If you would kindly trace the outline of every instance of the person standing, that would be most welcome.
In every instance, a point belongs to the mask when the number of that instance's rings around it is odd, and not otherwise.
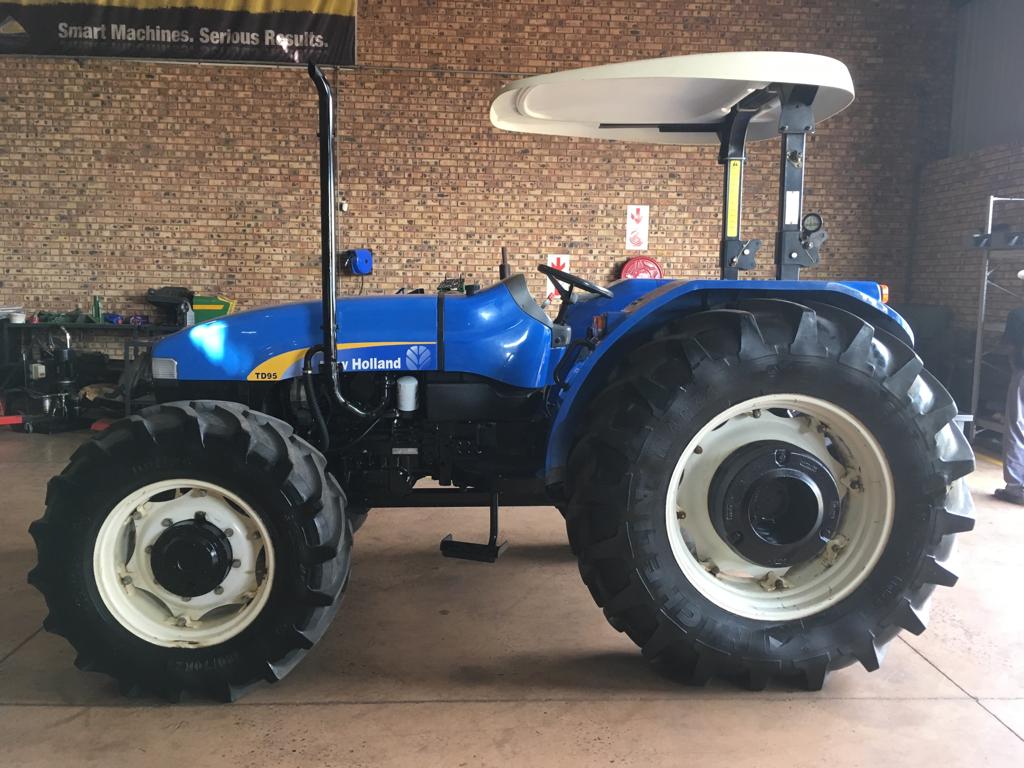
[[[1011,310],[1007,317],[1004,333],[1004,340],[1010,348],[1011,377],[1007,393],[1003,437],[1003,471],[1005,487],[997,489],[994,494],[997,498],[1024,507],[1024,306]],[[1024,270],[1017,274],[1024,281]]]

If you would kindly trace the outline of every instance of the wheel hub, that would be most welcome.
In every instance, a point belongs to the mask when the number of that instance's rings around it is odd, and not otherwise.
[[[197,478],[168,478],[139,487],[115,505],[100,528],[93,551],[93,572],[102,601],[121,626],[147,642],[166,647],[187,648],[211,647],[235,636],[251,624],[267,604],[275,577],[275,560],[272,533],[259,514],[247,501],[224,487]]]
[[[207,594],[223,582],[232,566],[233,553],[229,540],[222,530],[197,514],[194,519],[180,521],[169,526],[153,544],[150,559],[153,575],[158,584],[173,594],[189,598]]]
[[[844,599],[863,583],[882,556],[891,532],[895,503],[893,477],[883,450],[869,428],[841,404],[798,393],[768,393],[735,403],[707,420],[680,452],[666,498],[666,519],[672,552],[686,579],[708,600],[731,613],[756,620],[787,621],[813,615]],[[730,542],[730,534],[739,531],[746,544]],[[792,560],[792,565],[764,565]]]
[[[739,448],[723,461],[713,476],[708,493],[708,507],[714,529],[736,554],[756,564],[773,568],[787,567],[815,558],[836,534],[841,524],[842,508],[840,493],[836,481],[825,464],[809,452],[791,444],[779,441],[758,441]]]

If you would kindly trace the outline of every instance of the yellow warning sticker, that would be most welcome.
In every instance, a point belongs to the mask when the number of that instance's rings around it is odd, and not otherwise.
[[[727,196],[726,237],[735,238],[739,236],[739,218],[742,172],[742,160],[734,159],[728,162]]]

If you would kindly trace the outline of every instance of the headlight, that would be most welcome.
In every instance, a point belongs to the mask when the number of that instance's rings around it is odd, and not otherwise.
[[[177,380],[177,361],[172,358],[167,358],[153,357],[151,366],[153,379],[172,380]]]

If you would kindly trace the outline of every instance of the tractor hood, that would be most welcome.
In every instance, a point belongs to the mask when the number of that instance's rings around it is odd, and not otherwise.
[[[283,380],[300,375],[304,356],[308,348],[317,344],[321,336],[321,303],[310,301],[251,310],[206,322],[181,331],[157,343],[153,351],[154,360],[174,359],[177,379],[214,381],[231,380],[268,381]],[[343,371],[396,370],[432,367],[433,349],[437,343],[436,297],[422,295],[343,298],[337,301],[339,364]],[[161,363],[154,362],[154,376],[160,379]]]
[[[515,275],[474,295],[450,294],[416,294],[346,297],[337,300],[337,360],[342,373],[449,370],[480,375],[520,387],[541,387],[546,381],[551,345],[551,323],[529,295],[523,276]],[[278,381],[300,376],[306,350],[321,343],[322,304],[312,301],[246,311],[187,328],[158,342],[153,348],[153,378],[201,381]]]

